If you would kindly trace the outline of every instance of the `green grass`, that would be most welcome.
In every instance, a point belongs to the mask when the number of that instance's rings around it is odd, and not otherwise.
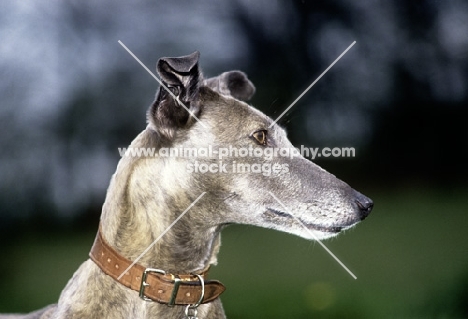
[[[231,226],[223,232],[219,265],[212,269],[210,277],[221,281],[228,287],[222,298],[228,318],[465,318],[468,314],[465,305],[468,295],[468,252],[467,217],[468,199],[466,190],[438,192],[408,189],[375,194],[367,192],[374,200],[376,208],[366,221],[342,235],[324,243],[358,276],[356,281],[330,257],[318,244],[290,235],[254,227]],[[58,238],[47,238],[45,234],[26,237],[8,250],[8,259],[4,256],[0,287],[0,312],[14,311],[19,312],[32,310],[56,301],[61,290],[79,265],[86,257],[95,235],[89,234],[72,234]]]

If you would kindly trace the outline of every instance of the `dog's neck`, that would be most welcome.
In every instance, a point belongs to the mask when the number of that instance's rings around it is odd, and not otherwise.
[[[137,261],[140,266],[160,269],[173,275],[199,273],[211,264],[216,263],[216,257],[219,247],[219,237],[220,227],[207,226],[200,218],[207,208],[207,203],[198,202],[166,232],[172,222],[184,212],[198,195],[192,199],[193,193],[184,198],[185,192],[169,193],[166,183],[171,183],[171,179],[161,175],[160,163],[150,159],[123,157],[111,181],[101,215],[101,226],[103,239],[120,255],[131,261]],[[185,306],[169,307],[163,303],[142,301],[135,291],[119,284],[109,276],[105,276],[97,264],[89,259],[78,271],[62,293],[58,304],[63,318],[68,318],[70,313],[79,318],[99,318],[104,317],[121,318],[184,318]],[[216,299],[197,308],[199,318],[225,318],[220,300]],[[149,136],[143,131],[131,145],[135,147],[149,147],[145,143]],[[79,284],[85,282],[91,278],[99,278],[99,285]],[[106,292],[111,292],[111,298],[107,297]],[[90,292],[93,288],[99,289]]]
[[[196,205],[188,211],[171,227],[172,223],[186,210],[193,200],[177,193],[168,194],[158,183],[170,183],[174,176],[164,176],[158,159],[123,157],[120,162],[109,186],[101,217],[102,230],[104,238],[121,254],[131,260],[139,259],[139,263],[144,266],[161,269],[173,273],[186,273],[195,272],[208,268],[210,264],[215,264],[220,242],[220,227],[212,226],[207,226],[206,222],[192,217],[199,214],[198,210],[203,209],[203,205]],[[143,131],[134,141],[130,147],[148,147],[150,137],[147,131]],[[152,247],[142,256],[140,255],[150,246]]]

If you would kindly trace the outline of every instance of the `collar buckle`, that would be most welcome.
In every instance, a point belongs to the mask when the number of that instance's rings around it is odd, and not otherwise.
[[[145,296],[144,291],[145,293],[145,288],[150,285],[146,282],[147,277],[149,273],[158,273],[164,275],[167,273],[164,270],[152,268],[146,268],[143,273],[139,291],[139,296],[142,300],[147,301],[153,301],[153,300]],[[175,285],[174,290],[176,287]]]

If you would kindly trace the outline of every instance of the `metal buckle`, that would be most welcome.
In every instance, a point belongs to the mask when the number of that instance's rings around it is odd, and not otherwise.
[[[173,275],[172,276],[174,280],[174,287],[171,294],[170,300],[168,301],[168,305],[169,307],[173,307],[175,304],[175,302],[179,288],[181,281],[182,280],[178,277],[179,276]]]
[[[164,275],[167,273],[163,270],[151,268],[146,268],[144,272],[143,273],[140,288],[139,292],[139,296],[142,300],[147,301],[154,301],[144,295],[145,288],[150,285],[146,282],[146,280],[149,272],[150,273],[158,273]]]
[[[139,296],[142,300],[147,301],[154,301],[144,295],[145,289],[145,288],[150,285],[146,282],[147,277],[149,273],[158,273],[164,275],[168,274],[164,271],[165,270],[150,268],[146,268],[144,272],[143,273],[139,292]],[[179,288],[181,283],[181,279],[177,276],[172,275],[174,282],[174,287],[171,293],[171,296],[168,302],[168,306],[173,307],[175,304],[176,299]]]
[[[168,274],[164,270],[151,268],[146,268],[143,273],[139,292],[139,296],[142,300],[147,301],[154,301],[144,295],[145,289],[149,285],[146,281],[147,277],[149,273],[158,273],[164,275]],[[169,307],[173,307],[175,304],[177,295],[180,285],[182,281],[179,276],[175,275],[171,275],[174,281],[174,285],[168,304]],[[201,295],[199,299],[196,303],[192,305],[188,305],[186,309],[186,314],[188,313],[189,309],[194,311],[196,317],[196,310],[201,303],[203,302],[205,290],[204,280],[202,276],[194,273],[194,276],[197,276],[201,284],[202,288]]]

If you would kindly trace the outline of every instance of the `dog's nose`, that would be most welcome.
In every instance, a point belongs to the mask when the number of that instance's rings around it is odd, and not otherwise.
[[[373,201],[369,198],[361,194],[359,194],[355,200],[356,204],[359,209],[360,216],[361,220],[363,220],[371,213],[373,206]]]

